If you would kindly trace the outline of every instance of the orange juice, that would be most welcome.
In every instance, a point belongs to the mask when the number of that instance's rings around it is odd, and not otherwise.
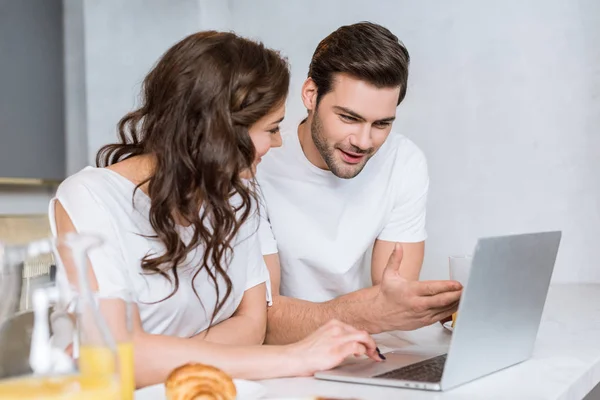
[[[31,376],[0,381],[0,399],[7,400],[98,400],[118,399],[120,395],[120,385],[115,377],[102,376],[96,377],[86,377],[78,375],[66,375],[68,376],[46,377],[33,377]]]
[[[82,345],[79,350],[79,367],[82,375],[89,375],[93,376],[100,375],[109,375],[119,373],[121,383],[122,397],[123,400],[132,400],[135,388],[133,364],[134,363],[133,354],[133,343],[128,342],[118,343],[117,350],[118,348],[119,369],[117,372],[114,354],[109,348],[97,346]]]
[[[80,373],[85,376],[102,376],[113,375],[117,373],[116,359],[116,355],[110,348],[102,346],[81,345],[79,349],[79,357],[78,362]]]
[[[120,373],[122,396],[122,400],[133,400],[135,388],[134,365],[134,350],[132,342],[118,343],[118,349]]]

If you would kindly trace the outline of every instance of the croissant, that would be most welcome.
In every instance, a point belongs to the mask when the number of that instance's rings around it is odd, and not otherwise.
[[[169,375],[165,383],[166,393],[167,400],[235,400],[237,393],[235,385],[231,377],[220,369],[210,366],[197,363],[187,363],[173,370]]]

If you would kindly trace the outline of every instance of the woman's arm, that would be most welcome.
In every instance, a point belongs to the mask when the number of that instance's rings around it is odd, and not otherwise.
[[[248,345],[256,345],[263,344],[266,333],[267,312],[266,299],[266,286],[264,282],[245,291],[241,302],[234,314],[228,319],[193,337],[194,340],[203,340],[215,343],[225,344]]]
[[[316,371],[329,369],[339,365],[347,356],[365,354],[377,361],[381,360],[376,351],[375,342],[367,333],[337,321],[331,321],[302,341],[287,346],[236,346],[210,342],[211,341],[149,334],[144,332],[137,307],[133,315],[133,336],[136,388],[164,382],[171,371],[177,367],[189,362],[197,362],[215,366],[221,369],[235,378],[256,379],[295,376],[310,376]],[[56,201],[55,212],[57,231],[59,235],[77,231],[70,218],[60,203]],[[91,265],[89,265],[89,273],[92,289],[97,289],[97,282]],[[109,318],[114,321],[126,321],[125,317],[111,314]],[[74,278],[75,271],[65,271],[70,281]],[[115,329],[125,329],[118,325]]]
[[[300,342],[284,346],[234,346],[161,335],[152,335],[140,332],[134,336],[135,372],[136,384],[137,388],[164,382],[173,369],[188,362],[199,362],[220,368],[234,378],[255,380],[281,377],[304,376],[312,376],[315,372],[329,369],[338,365],[349,356],[366,354],[375,361],[382,361],[377,354],[375,342],[366,332],[357,330],[350,326],[337,321],[331,321]]]

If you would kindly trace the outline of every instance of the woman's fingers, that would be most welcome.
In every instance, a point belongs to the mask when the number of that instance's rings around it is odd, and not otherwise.
[[[376,344],[370,335],[363,331],[358,331],[349,333],[342,337],[341,348],[345,356],[352,354],[365,355],[376,361],[380,361],[383,359],[378,355]],[[347,349],[357,350],[349,354]]]
[[[370,358],[376,361],[381,361],[382,359],[379,355],[375,342],[373,339],[367,332],[359,330],[350,325],[334,320],[325,325],[327,331],[331,336],[333,338],[338,341],[338,350],[342,353],[342,357],[346,357],[352,355],[352,354],[356,356],[365,354]]]

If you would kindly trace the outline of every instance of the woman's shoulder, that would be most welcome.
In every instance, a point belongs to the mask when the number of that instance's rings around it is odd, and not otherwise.
[[[90,196],[96,198],[96,193],[104,193],[100,186],[103,184],[103,180],[97,168],[91,167],[85,167],[85,168],[71,175],[61,182],[56,191],[54,198],[58,200],[62,203],[70,203],[77,202],[80,200],[88,200]]]
[[[88,166],[66,178],[59,186],[56,193],[64,194],[77,193],[82,189],[93,189],[103,185],[105,180],[103,175],[104,173],[101,168],[99,168]]]
[[[76,208],[83,207],[87,210],[86,214],[94,213],[96,211],[106,213],[113,215],[130,215],[137,207],[135,206],[145,203],[141,198],[133,202],[135,185],[116,173],[105,168],[90,167],[86,167],[65,179],[59,186],[52,201],[57,200],[61,202],[64,207]]]
[[[125,183],[121,181],[126,178],[120,176],[115,172],[105,168],[94,167],[88,166],[65,179],[59,186],[56,193],[57,197],[63,197],[76,198],[80,196],[89,196],[91,193],[94,197],[101,198],[113,198],[117,195],[127,195],[130,201],[133,193],[134,185],[130,182]]]
[[[148,226],[147,212],[148,202],[139,194],[134,195],[135,185],[113,171],[103,168],[87,167],[63,180],[49,204],[49,215],[51,222],[54,218],[55,204],[59,202],[71,219],[75,226],[87,231],[109,232],[112,236],[116,230],[123,232],[133,231],[145,234],[152,231]]]

